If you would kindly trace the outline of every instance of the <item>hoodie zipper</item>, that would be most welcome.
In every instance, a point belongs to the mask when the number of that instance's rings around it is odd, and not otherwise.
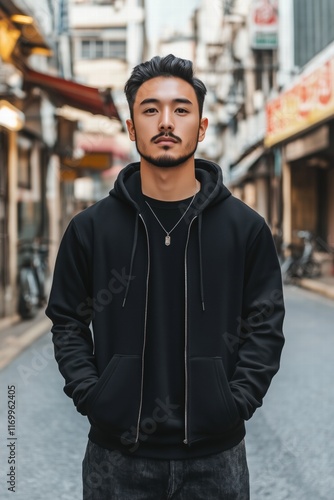
[[[147,270],[146,285],[145,311],[144,322],[144,336],[142,354],[142,368],[141,381],[140,402],[138,416],[136,434],[135,443],[137,443],[139,439],[140,427],[140,423],[142,411],[143,401],[144,374],[144,367],[145,355],[147,332],[147,322],[148,300],[148,289],[149,285],[150,265],[150,254],[149,239],[147,227],[145,222],[141,214],[139,214],[144,226],[146,234],[147,244],[148,266]]]
[[[185,416],[184,414],[185,420],[185,438],[183,442],[184,444],[188,444],[188,289],[187,258],[187,254],[191,227],[193,223],[197,216],[195,216],[191,221],[188,228],[188,233],[186,242],[184,263],[185,261],[185,346],[184,351],[185,373]]]
[[[187,258],[187,254],[190,235],[191,227],[197,216],[195,216],[191,221],[189,225],[185,249],[185,255],[184,259],[185,265],[185,272],[184,276],[185,280],[185,346],[184,351],[185,373],[185,435],[184,444],[188,444],[188,289]],[[144,336],[142,354],[142,371],[141,382],[140,401],[137,424],[135,443],[137,443],[139,439],[140,429],[140,423],[142,411],[143,399],[144,373],[144,367],[147,331],[148,294],[150,269],[150,252],[148,232],[146,224],[141,214],[139,214],[144,226],[146,234],[148,254],[148,265],[146,283],[145,315],[144,320]]]

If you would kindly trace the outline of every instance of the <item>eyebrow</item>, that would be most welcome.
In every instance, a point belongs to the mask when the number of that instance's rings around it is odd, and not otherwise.
[[[148,99],[144,99],[139,105],[141,106],[147,104],[157,103],[162,102],[158,99],[154,98],[146,98]],[[185,98],[176,98],[171,101],[174,103],[180,103],[184,104],[193,105],[193,104],[189,99]]]

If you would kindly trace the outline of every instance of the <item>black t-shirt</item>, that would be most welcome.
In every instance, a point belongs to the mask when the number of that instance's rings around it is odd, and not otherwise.
[[[185,411],[185,279],[184,258],[189,222],[189,217],[185,216],[170,234],[170,245],[166,246],[165,241],[166,233],[155,218],[157,217],[166,230],[170,231],[179,220],[191,202],[192,198],[174,202],[166,202],[153,199],[142,195],[140,204],[143,210],[142,214],[148,229],[150,248],[150,269],[146,345],[144,367],[144,386],[141,428],[142,440],[152,444],[181,444],[184,438]],[[152,214],[151,208],[154,212],[156,217]]]

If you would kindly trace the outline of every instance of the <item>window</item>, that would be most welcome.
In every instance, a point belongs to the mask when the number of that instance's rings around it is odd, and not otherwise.
[[[126,42],[124,41],[108,41],[108,57],[113,58],[126,59]]]
[[[58,34],[64,33],[68,32],[69,23],[68,12],[68,4],[66,0],[62,0],[60,1],[59,10],[59,17]]]
[[[333,23],[334,9],[334,4],[333,0],[317,0],[317,3],[313,0],[294,0],[294,28],[295,38],[294,42],[295,62],[296,65],[302,67],[318,53],[323,50],[326,46],[334,40],[334,27]]]
[[[276,65],[274,64],[275,58],[275,52],[271,50],[254,50],[255,72],[255,90],[263,90],[267,95],[274,85],[274,74],[277,69]]]
[[[95,43],[95,57],[98,59],[104,58],[104,42],[101,40],[97,40]]]
[[[225,2],[223,2],[224,14],[227,15],[231,14],[233,10],[234,4],[234,0],[225,0]]]
[[[90,48],[91,42],[89,41],[82,41],[81,44],[81,57],[84,59],[89,59],[90,57]]]
[[[126,40],[81,40],[81,59],[107,59],[109,58],[126,59]]]

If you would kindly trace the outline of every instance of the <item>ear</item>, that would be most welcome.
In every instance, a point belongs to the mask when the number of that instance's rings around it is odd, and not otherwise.
[[[198,138],[198,142],[202,142],[204,140],[206,133],[206,132],[208,125],[208,119],[206,118],[202,118],[200,122]]]
[[[127,119],[126,122],[126,124],[130,140],[133,141],[135,141],[136,140],[135,129],[132,119]]]

